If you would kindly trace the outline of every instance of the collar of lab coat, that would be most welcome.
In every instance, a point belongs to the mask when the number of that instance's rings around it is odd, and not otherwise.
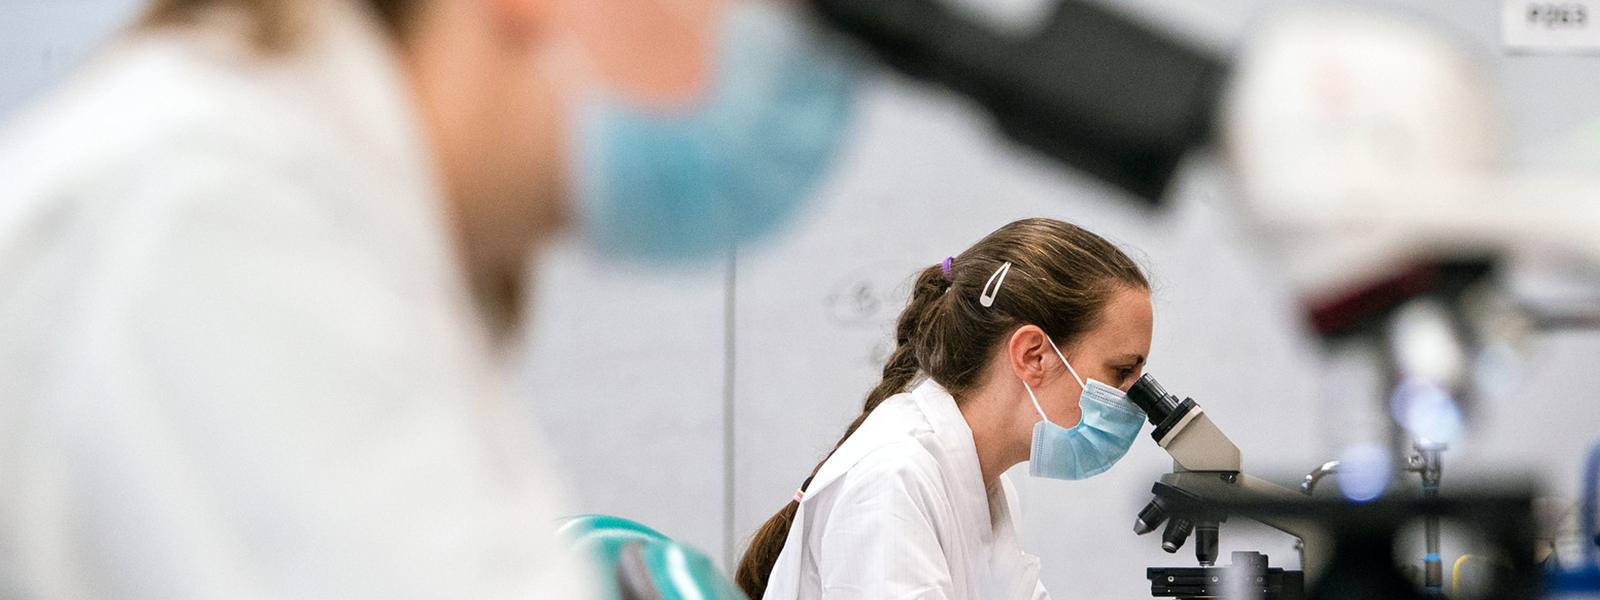
[[[989,498],[990,494],[984,482],[973,435],[953,396],[940,385],[929,378],[911,392],[911,398],[926,417],[938,442],[936,459],[943,465],[955,508],[959,511],[961,524],[971,527],[970,536],[985,543],[992,543],[994,536],[993,518]]]
[[[801,503],[830,486],[866,455],[888,444],[905,439],[918,424],[903,419],[904,411],[892,410],[898,404],[910,401],[926,422],[936,443],[928,448],[940,465],[950,488],[948,492],[965,534],[987,543],[993,539],[994,531],[988,492],[983,480],[972,432],[951,393],[930,378],[926,378],[910,392],[897,395],[887,400],[828,459],[807,488]]]

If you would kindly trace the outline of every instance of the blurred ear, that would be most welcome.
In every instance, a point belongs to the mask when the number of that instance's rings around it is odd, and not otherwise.
[[[708,92],[715,63],[720,19],[730,0],[490,0],[505,3],[554,4],[559,6],[556,26],[575,41],[606,88],[634,101],[653,106],[683,105],[697,101]]]
[[[1014,375],[1033,388],[1037,389],[1043,385],[1045,373],[1045,358],[1047,354],[1053,356],[1053,352],[1050,348],[1048,339],[1042,329],[1034,325],[1024,325],[1016,330],[1008,339],[1005,350],[1009,364]]]

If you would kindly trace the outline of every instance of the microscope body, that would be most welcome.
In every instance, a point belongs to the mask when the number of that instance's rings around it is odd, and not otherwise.
[[[1128,392],[1128,398],[1141,408],[1156,427],[1151,436],[1174,460],[1173,471],[1162,476],[1152,488],[1154,499],[1139,513],[1134,530],[1141,535],[1151,532],[1165,523],[1162,539],[1163,549],[1174,554],[1192,533],[1195,538],[1195,554],[1201,567],[1214,567],[1218,552],[1218,527],[1229,515],[1218,507],[1264,501],[1296,501],[1304,497],[1284,487],[1244,474],[1240,450],[1192,399],[1179,400],[1165,391],[1150,375],[1145,375]],[[1309,576],[1326,563],[1319,529],[1311,523],[1278,514],[1266,515],[1243,515],[1301,539],[1301,566]]]

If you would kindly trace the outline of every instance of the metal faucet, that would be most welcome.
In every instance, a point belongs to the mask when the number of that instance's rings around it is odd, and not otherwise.
[[[1322,479],[1328,475],[1337,473],[1339,468],[1340,462],[1336,460],[1326,462],[1308,474],[1300,486],[1302,492],[1308,496],[1312,495],[1316,484]]]
[[[1430,499],[1437,498],[1442,472],[1441,452],[1448,447],[1441,443],[1419,442],[1414,445],[1414,453],[1408,457],[1407,465],[1399,470],[1420,474],[1423,486],[1423,496]],[[1439,519],[1435,514],[1425,517],[1425,539],[1426,553],[1424,562],[1425,582],[1424,586],[1430,597],[1442,597],[1442,564],[1439,557],[1440,545],[1440,530]],[[1310,496],[1318,482],[1328,475],[1339,473],[1340,461],[1328,461],[1309,473],[1299,487],[1305,495]]]

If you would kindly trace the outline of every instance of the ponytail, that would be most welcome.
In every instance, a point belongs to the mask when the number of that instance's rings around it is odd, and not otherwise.
[[[906,389],[919,372],[917,336],[931,320],[948,285],[940,266],[936,265],[922,271],[917,278],[909,305],[900,315],[896,329],[896,347],[883,368],[881,380],[867,396],[861,413],[848,427],[834,447],[813,469],[800,488],[803,493],[826,460],[844,443],[882,402]],[[757,530],[735,573],[735,581],[751,600],[760,600],[764,594],[770,574],[782,550],[799,507],[799,500],[792,500]]]

